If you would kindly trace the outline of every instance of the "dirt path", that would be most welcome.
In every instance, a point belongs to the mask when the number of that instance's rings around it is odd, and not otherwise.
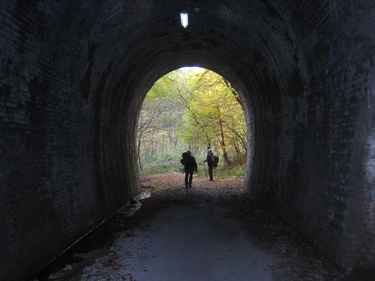
[[[194,179],[192,188],[185,188],[182,174],[176,174],[151,176],[141,179],[145,194],[151,193],[151,198],[140,200],[142,207],[133,216],[127,217],[128,209],[122,210],[106,223],[87,237],[35,280],[48,280],[46,276],[57,277],[53,280],[140,280],[164,281],[169,280],[237,280],[289,280],[349,280],[330,263],[322,257],[294,231],[288,224],[271,212],[268,207],[259,204],[242,188],[240,179],[217,180],[210,182],[205,178]]]

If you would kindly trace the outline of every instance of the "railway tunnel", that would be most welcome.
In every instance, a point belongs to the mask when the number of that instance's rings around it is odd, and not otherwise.
[[[274,0],[235,1],[225,0],[143,0],[135,1],[113,0],[78,1],[6,0],[0,2],[1,73],[0,78],[0,148],[1,160],[0,233],[1,263],[0,276],[6,280],[26,279],[141,191],[135,156],[135,134],[137,119],[143,100],[155,81],[168,72],[183,66],[200,66],[216,72],[230,81],[241,97],[248,125],[249,151],[244,185],[258,199],[273,205],[277,211],[330,259],[345,270],[360,267],[375,269],[375,142],[374,47],[375,5],[373,1],[299,0],[278,1]],[[188,13],[188,25],[183,27],[179,19],[182,12]]]

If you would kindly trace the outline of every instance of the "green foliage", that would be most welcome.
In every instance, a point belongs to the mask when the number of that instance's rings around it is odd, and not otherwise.
[[[141,173],[141,175],[148,176],[146,175],[163,174],[171,172],[170,166],[165,164],[155,163],[148,163],[150,164],[146,164],[144,169]]]
[[[217,178],[221,179],[228,178],[243,178],[245,174],[245,165],[239,165],[232,167],[234,168],[229,169],[225,167],[223,162],[219,162],[218,167],[213,170],[214,175],[214,179]],[[198,176],[201,177],[208,177],[208,170],[207,163],[199,163],[198,166]]]
[[[243,165],[238,165],[230,169],[222,168],[216,169],[216,174],[213,174],[218,178],[243,178],[245,174],[245,166]]]
[[[185,91],[179,91],[180,98],[184,101],[185,107],[185,113],[183,117],[183,125],[179,127],[177,135],[189,143],[199,142],[200,147],[216,147],[221,153],[238,157],[240,153],[246,153],[247,143],[246,121],[243,112],[238,95],[231,86],[229,82],[219,75],[206,69],[204,72],[196,74],[190,78]]]
[[[176,172],[183,172],[183,166],[180,162],[182,152],[174,152],[166,151],[159,154],[155,154],[144,160],[145,165],[143,171],[140,173],[145,176],[149,175],[169,173],[173,171]],[[224,168],[224,163],[219,162],[218,167],[214,171],[214,178],[243,178],[245,171],[245,165],[238,165],[231,169]],[[207,163],[203,162],[206,158],[205,152],[200,154],[194,155],[196,159],[198,167],[198,172],[196,176],[201,177],[208,177],[208,170]]]
[[[219,175],[237,176],[233,172],[226,172],[224,167],[228,167],[232,160],[236,159],[247,153],[247,141],[246,122],[238,95],[229,82],[219,75],[211,71],[200,68],[182,68],[171,72],[159,79],[149,92],[143,104],[138,123],[137,154],[140,168],[142,173],[161,173],[173,171],[181,171],[182,167],[179,161],[181,154],[188,147],[193,153],[198,152],[197,159],[199,175],[203,175],[207,169],[206,164],[201,162],[206,158],[206,148],[211,147],[220,157],[219,168],[215,169]]]
[[[181,166],[179,160],[181,157],[181,153],[169,151],[165,151],[161,153],[149,155],[149,156],[142,159],[144,166],[143,171],[141,171],[141,174],[144,175],[161,174],[170,172],[175,171],[179,171],[179,166]]]
[[[173,161],[174,161],[181,156],[180,153],[176,152],[168,151],[163,151],[162,153],[150,155],[151,156],[146,159],[145,158],[145,163],[169,163]]]

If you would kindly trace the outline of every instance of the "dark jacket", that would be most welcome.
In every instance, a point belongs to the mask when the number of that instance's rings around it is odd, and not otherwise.
[[[206,160],[203,161],[206,162],[207,162],[208,166],[211,167],[213,166],[213,164],[211,160],[211,158],[213,155],[213,153],[211,152],[207,154]]]
[[[188,155],[183,156],[185,157],[189,156],[189,161],[188,161],[189,163],[187,165],[183,164],[184,166],[185,171],[187,172],[191,172],[195,170],[197,170],[197,165],[196,160],[194,156],[190,155],[186,154]]]

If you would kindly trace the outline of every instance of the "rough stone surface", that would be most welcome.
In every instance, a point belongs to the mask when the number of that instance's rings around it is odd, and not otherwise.
[[[135,128],[140,107],[147,92],[157,79],[168,72],[182,66],[200,65],[221,74],[233,84],[243,101],[249,128],[249,149],[246,186],[254,196],[271,203],[310,240],[323,250],[329,258],[344,268],[366,267],[375,269],[375,153],[374,43],[375,5],[373,1],[292,0],[284,1],[269,0],[249,1],[220,0],[198,1],[151,0],[133,1],[111,0],[46,1],[5,0],[0,2],[0,160],[0,251],[0,275],[7,280],[25,279],[139,192],[138,174],[135,163]],[[179,14],[182,10],[189,12],[189,27],[181,28]]]

